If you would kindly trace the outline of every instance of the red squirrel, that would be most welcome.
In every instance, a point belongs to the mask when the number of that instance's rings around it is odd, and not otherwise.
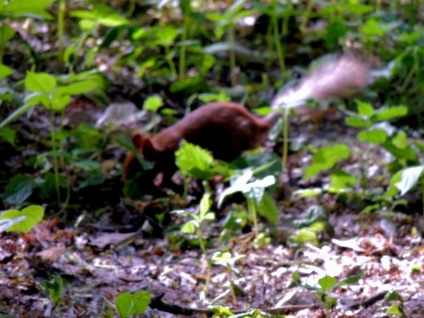
[[[266,138],[269,132],[280,116],[280,112],[278,110],[265,117],[256,116],[251,113],[242,105],[229,102],[216,102],[199,107],[176,123],[151,137],[143,136],[139,133],[134,134],[133,143],[139,153],[143,154],[145,158],[154,162],[154,168],[143,179],[149,178],[153,179],[162,173],[162,180],[169,180],[177,169],[174,154],[182,140],[198,145],[212,152],[214,158],[226,161],[231,161],[237,158],[245,151],[259,147]],[[288,107],[295,107],[305,103],[309,98],[324,99],[334,97],[346,97],[351,91],[367,86],[369,69],[363,61],[351,55],[343,55],[335,59],[331,60],[314,70],[310,75],[303,79],[297,87],[288,90],[276,96],[271,104],[274,109],[280,108],[283,103]],[[130,178],[143,169],[133,153],[129,153],[124,163],[124,174],[126,178]],[[162,184],[161,180],[156,185]]]

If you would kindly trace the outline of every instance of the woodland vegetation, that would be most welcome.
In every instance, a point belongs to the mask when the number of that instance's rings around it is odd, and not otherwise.
[[[330,1],[126,0],[103,1],[31,0],[8,0],[0,3],[0,235],[0,317],[424,317],[424,137],[424,4],[419,0]]]

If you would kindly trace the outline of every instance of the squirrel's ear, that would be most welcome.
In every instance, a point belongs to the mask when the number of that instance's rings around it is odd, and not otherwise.
[[[133,134],[132,141],[135,148],[139,150],[143,147],[143,144],[145,139],[141,133],[142,132],[136,131]]]

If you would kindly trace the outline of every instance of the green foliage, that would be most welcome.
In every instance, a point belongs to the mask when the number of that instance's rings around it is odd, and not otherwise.
[[[119,294],[115,299],[115,303],[116,309],[121,318],[126,318],[135,317],[145,312],[147,309],[151,301],[151,296],[150,292],[146,291],[140,291],[133,293],[127,292]]]
[[[337,303],[337,299],[328,295],[332,291],[337,288],[342,286],[356,284],[361,278],[363,274],[361,271],[358,275],[353,275],[339,281],[334,277],[327,275],[321,277],[318,281],[318,285],[312,286],[301,282],[299,272],[295,272],[293,275],[293,283],[299,286],[301,286],[309,290],[315,291],[316,296],[320,301],[324,307],[326,311],[326,315],[328,318],[328,310],[334,308]]]
[[[304,176],[305,178],[309,178],[321,172],[331,168],[338,162],[341,160],[346,159],[350,156],[350,151],[348,147],[343,144],[338,144],[336,145],[326,146],[319,149],[313,156],[311,165],[306,169]]]
[[[56,0],[40,0],[36,1],[26,0],[10,0],[12,1],[5,2],[0,5],[0,16],[5,17],[26,17],[37,18],[50,19],[51,15],[45,11],[46,7]]]
[[[7,203],[13,205],[21,204],[27,200],[33,192],[36,186],[34,179],[28,176],[17,174],[9,181],[3,194],[3,200]]]
[[[176,164],[182,174],[189,177],[205,180],[208,180],[217,175],[228,177],[232,174],[232,170],[229,168],[228,164],[214,160],[213,156],[207,151],[196,145],[183,141],[179,150],[175,153],[176,159]]]
[[[7,210],[0,215],[0,233],[4,231],[9,232],[28,232],[43,219],[44,213],[44,207],[37,205],[31,205],[19,211],[20,210]]]
[[[53,275],[51,275],[48,280],[44,281],[41,283],[45,290],[48,292],[51,299],[55,305],[59,305],[61,303],[63,295],[63,280],[61,276]]]

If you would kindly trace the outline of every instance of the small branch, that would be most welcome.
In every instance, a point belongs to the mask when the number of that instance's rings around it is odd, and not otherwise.
[[[210,317],[214,315],[213,310],[203,309],[199,309],[184,307],[176,305],[169,304],[162,301],[164,294],[160,294],[159,296],[153,297],[149,306],[152,309],[156,309],[160,311],[167,312],[172,314],[189,316],[198,314],[202,314]],[[308,309],[315,309],[319,306],[303,305],[289,305],[277,308],[257,309],[268,314],[277,315],[284,315],[293,313],[301,310]],[[233,311],[234,314],[248,314],[251,310],[240,310],[238,311]]]

